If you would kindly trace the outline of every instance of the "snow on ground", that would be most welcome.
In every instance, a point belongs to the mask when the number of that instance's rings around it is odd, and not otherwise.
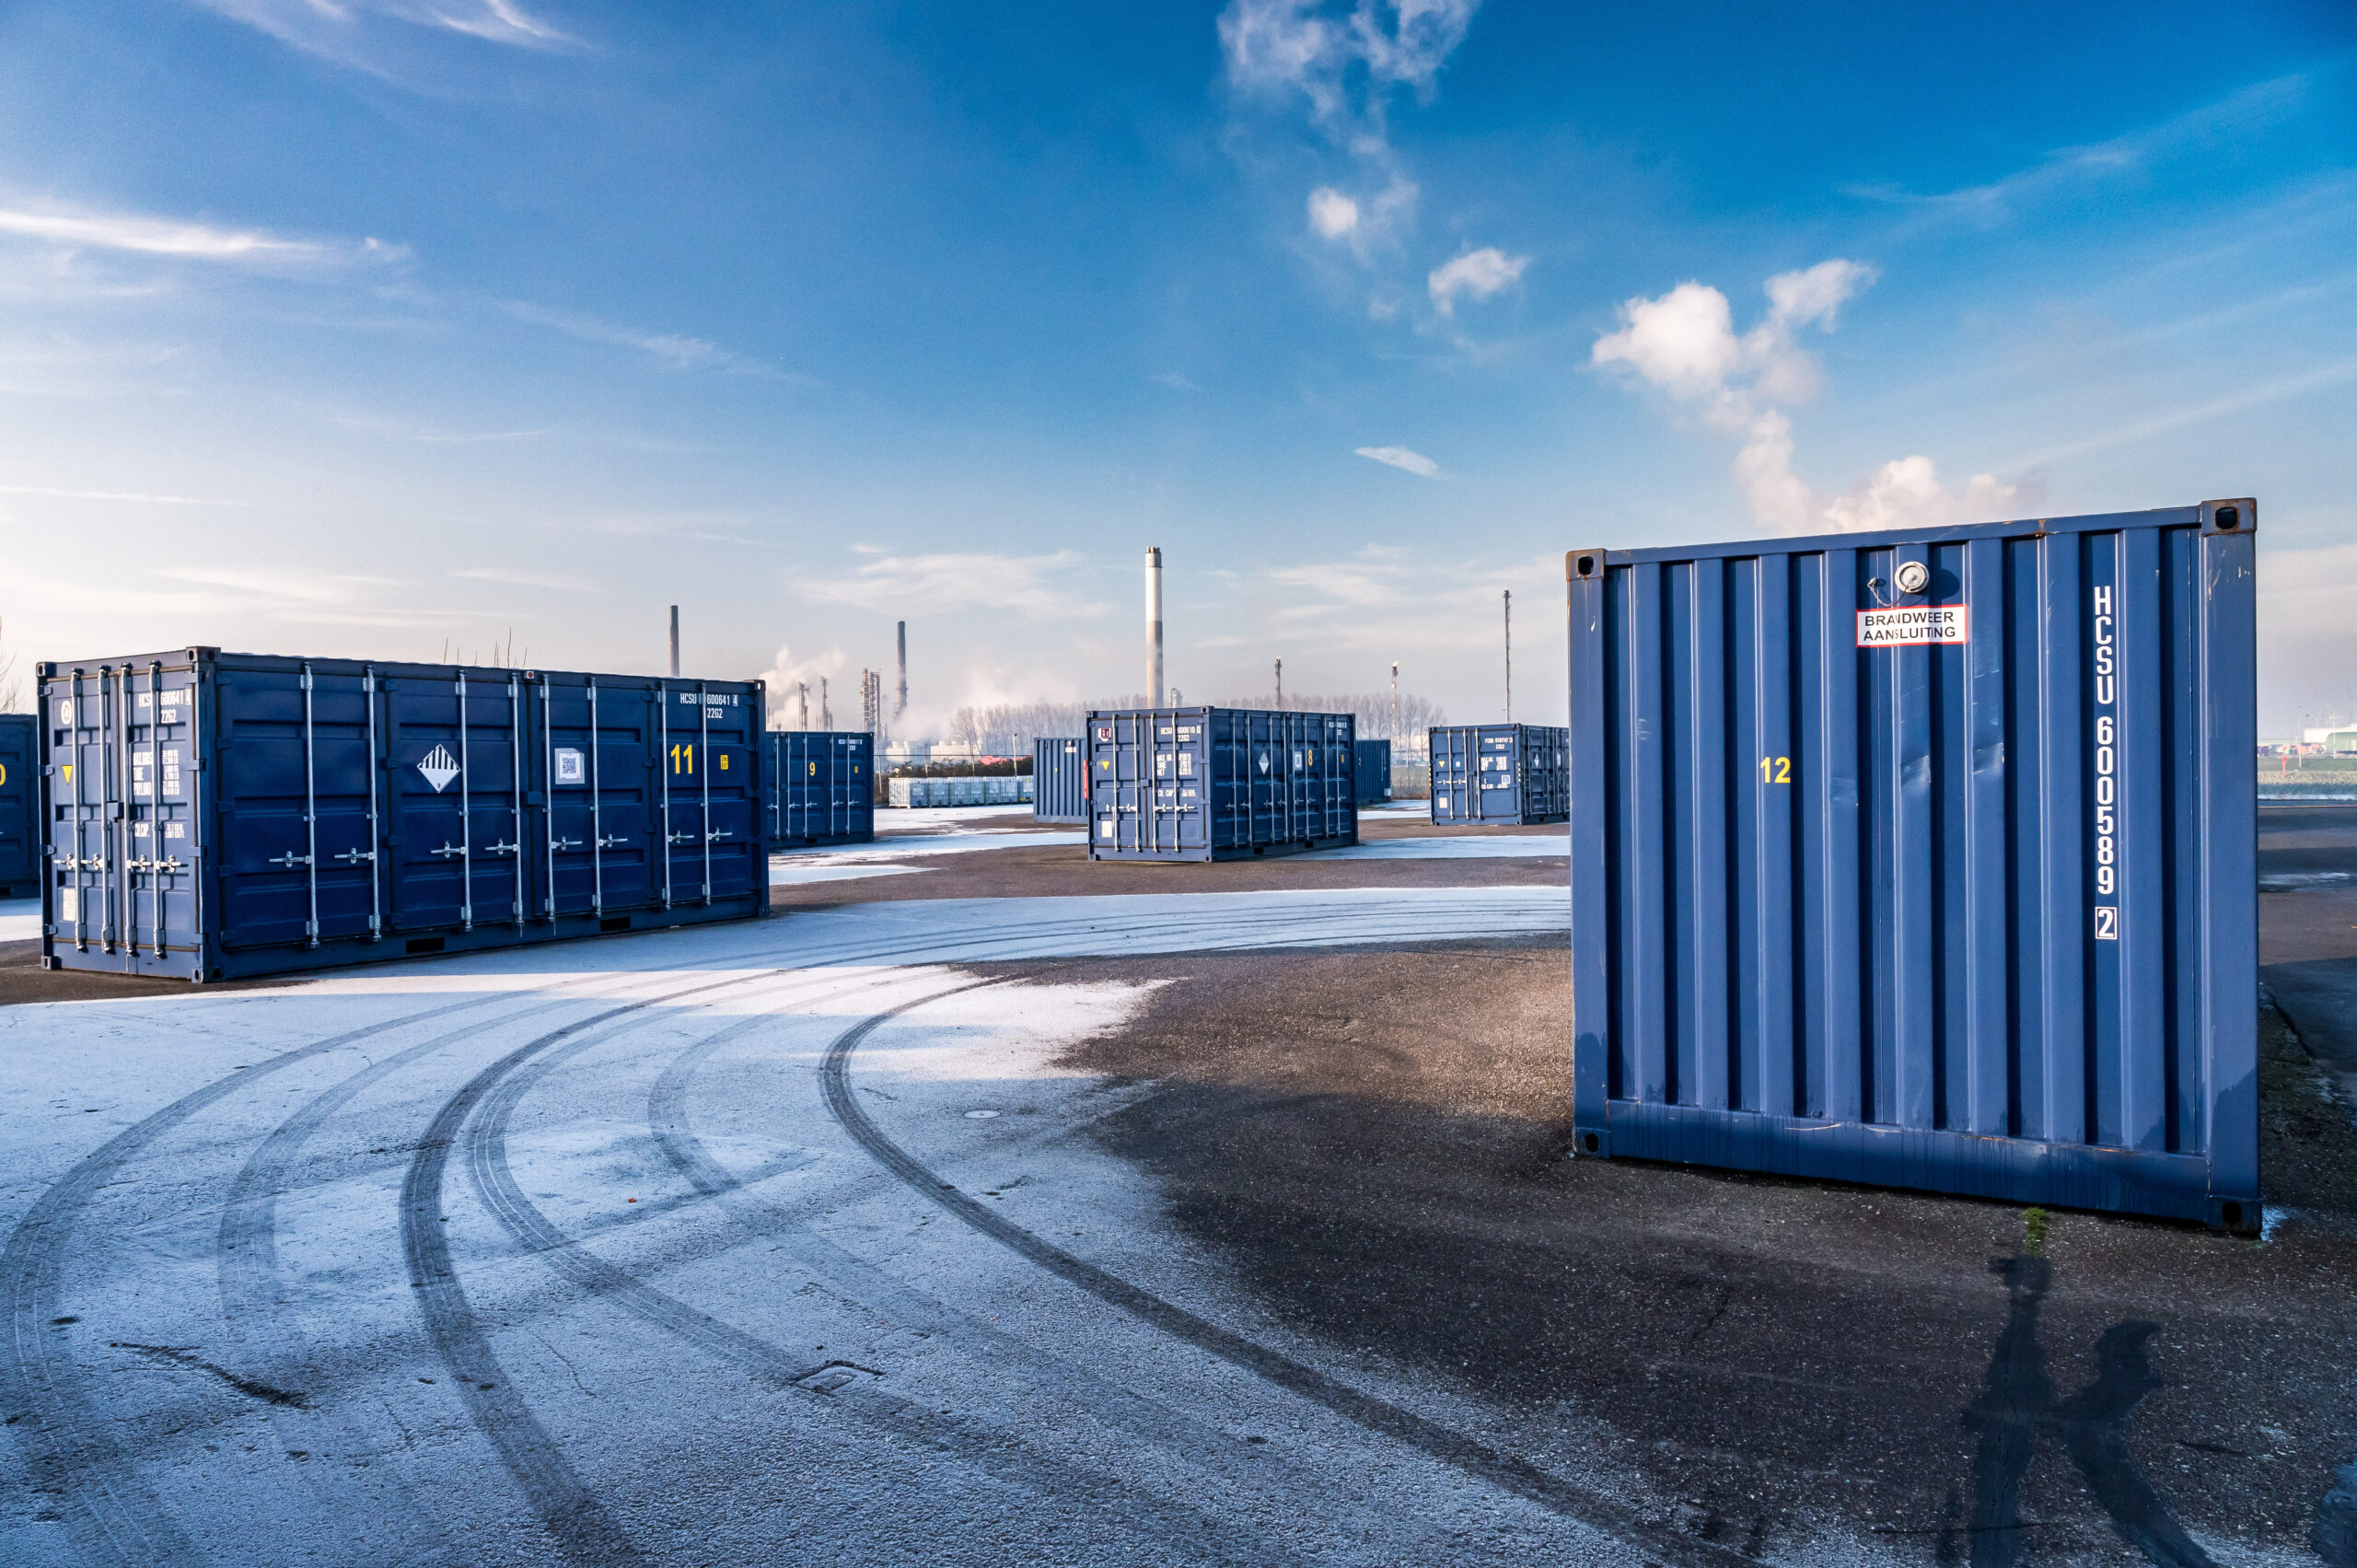
[[[1122,983],[984,981],[946,966],[980,959],[1411,942],[1565,931],[1569,897],[1555,888],[1400,889],[908,901],[371,967],[268,987],[0,1007],[0,1225],[43,1208],[11,1245],[14,1332],[0,1358],[15,1441],[0,1441],[0,1495],[41,1496],[44,1509],[0,1509],[0,1562],[112,1558],[92,1519],[120,1521],[145,1541],[234,1542],[240,1562],[846,1560],[900,1564],[1626,1561],[1597,1534],[1374,1423],[1199,1347],[1135,1301],[1157,1298],[1283,1354],[1315,1356],[1168,1231],[1151,1187],[1074,1130],[1155,1089],[1058,1068],[1069,1044],[1120,1024],[1150,992]],[[1353,1365],[1344,1380],[1455,1423],[1454,1395]]]
[[[1015,821],[1028,821],[1033,819],[1034,806],[1029,803],[918,808],[878,807],[875,812],[875,822],[878,833],[961,831],[985,830]]]
[[[1317,852],[1321,858],[1400,860],[1568,857],[1568,833],[1560,835],[1464,836],[1452,835],[1366,841],[1336,850]]]
[[[772,855],[772,863],[839,864],[906,859],[911,856],[1086,843],[1086,833],[1078,830],[1045,831],[972,831],[880,836],[873,842],[815,846]]]
[[[41,901],[38,898],[0,900],[0,943],[39,939],[41,934]]]

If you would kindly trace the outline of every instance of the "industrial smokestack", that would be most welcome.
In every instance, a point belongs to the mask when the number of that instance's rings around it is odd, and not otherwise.
[[[1511,590],[1504,590],[1504,722],[1512,724],[1511,644]]]
[[[679,608],[676,604],[669,607],[669,672],[672,677],[679,677],[680,671]]]
[[[1147,685],[1150,706],[1161,707],[1164,698],[1164,663],[1161,552],[1157,547],[1148,547],[1145,552],[1144,563],[1145,612],[1147,637]]]
[[[897,624],[898,678],[897,701],[893,714],[895,722],[904,714],[908,705],[907,654],[906,644],[906,621],[901,620]]]

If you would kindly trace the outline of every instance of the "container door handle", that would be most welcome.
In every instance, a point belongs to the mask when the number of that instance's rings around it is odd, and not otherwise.
[[[375,852],[354,849],[337,854],[331,857],[338,861],[354,865],[365,863],[373,864],[377,858]]]
[[[693,841],[694,835],[683,831],[666,834],[666,844],[676,844]]]
[[[450,844],[447,842],[427,854],[443,857],[465,855],[467,852],[463,846]]]
[[[289,869],[310,866],[313,863],[311,856],[296,854],[291,851],[282,856],[271,858],[267,863],[275,865],[280,865]]]
[[[520,844],[510,842],[495,842],[488,848],[487,853],[493,855],[514,854],[519,850]]]
[[[554,850],[568,850],[582,846],[583,841],[567,838],[555,838],[551,841],[551,848]]]
[[[597,847],[601,850],[605,848],[627,843],[628,840],[621,836],[608,836],[599,838],[597,842]]]
[[[733,837],[733,830],[716,830],[707,833],[704,839],[708,842]]]

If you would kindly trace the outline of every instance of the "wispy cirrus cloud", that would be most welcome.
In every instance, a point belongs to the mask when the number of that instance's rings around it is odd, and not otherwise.
[[[806,579],[798,586],[806,598],[846,604],[880,612],[968,608],[1014,610],[1038,619],[1105,613],[1106,605],[1087,598],[1074,580],[1083,560],[1077,552],[1065,551],[1036,557],[978,552],[947,552],[902,555],[875,552],[847,576]]]
[[[1394,446],[1353,447],[1355,455],[1428,479],[1436,478],[1440,471],[1439,465],[1433,459],[1411,449]]]
[[[2307,104],[2310,84],[2305,75],[2292,75],[2256,84],[2142,130],[2097,143],[2058,148],[2032,164],[1996,180],[1940,192],[1918,192],[1894,184],[1869,182],[1844,187],[1847,195],[1908,210],[1914,215],[1914,226],[1947,223],[1987,228],[2013,221],[2033,206],[2079,192],[2149,175],[2155,166],[2179,151],[2241,136],[2297,113]]]
[[[193,0],[203,8],[264,33],[294,48],[341,64],[376,71],[373,46],[385,24],[509,47],[542,51],[574,46],[578,41],[511,0]]]
[[[0,234],[66,250],[97,250],[199,262],[273,270],[316,270],[398,262],[408,258],[407,249],[371,238],[355,241],[287,237],[259,228],[223,226],[201,221],[44,204],[0,205]]]
[[[725,373],[806,382],[810,378],[782,370],[705,340],[683,334],[653,331],[612,322],[588,313],[544,307],[523,301],[499,301],[499,308],[515,319],[551,329],[586,342],[633,349],[677,369],[709,369]]]
[[[428,445],[464,445],[494,444],[537,439],[555,433],[554,425],[498,431],[459,431],[377,416],[353,414],[331,416],[329,422],[339,427],[359,433]]]
[[[1309,233],[1368,266],[1399,250],[1412,232],[1422,189],[1392,148],[1387,129],[1391,101],[1403,89],[1422,101],[1432,99],[1441,72],[1469,30],[1480,0],[1358,0],[1340,8],[1322,0],[1231,0],[1216,21],[1228,85],[1239,99],[1265,104],[1305,103],[1329,176],[1310,189],[1303,210]],[[1398,309],[1388,294],[1377,296],[1370,314],[1389,320]]]
[[[184,506],[216,507],[245,507],[253,505],[248,502],[153,494],[17,485],[0,485],[0,494],[51,498]]]

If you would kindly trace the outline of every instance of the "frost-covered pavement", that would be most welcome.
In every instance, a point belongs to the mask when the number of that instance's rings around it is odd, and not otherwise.
[[[38,940],[41,934],[41,905],[39,898],[0,900],[0,942]]]
[[[0,1561],[14,1562],[1627,1562],[1610,1479],[1536,1470],[1481,1442],[1481,1413],[1405,1373],[1324,1365],[1168,1232],[1147,1189],[1074,1131],[1153,1089],[1057,1071],[1064,1046],[1120,1023],[1145,995],[1139,985],[980,981],[958,961],[1542,935],[1565,927],[1561,889],[1506,888],[888,902],[774,920],[355,972],[280,988],[0,1009],[0,1148],[11,1237],[0,1272],[14,1317],[0,1383],[11,1438],[0,1484]]]

